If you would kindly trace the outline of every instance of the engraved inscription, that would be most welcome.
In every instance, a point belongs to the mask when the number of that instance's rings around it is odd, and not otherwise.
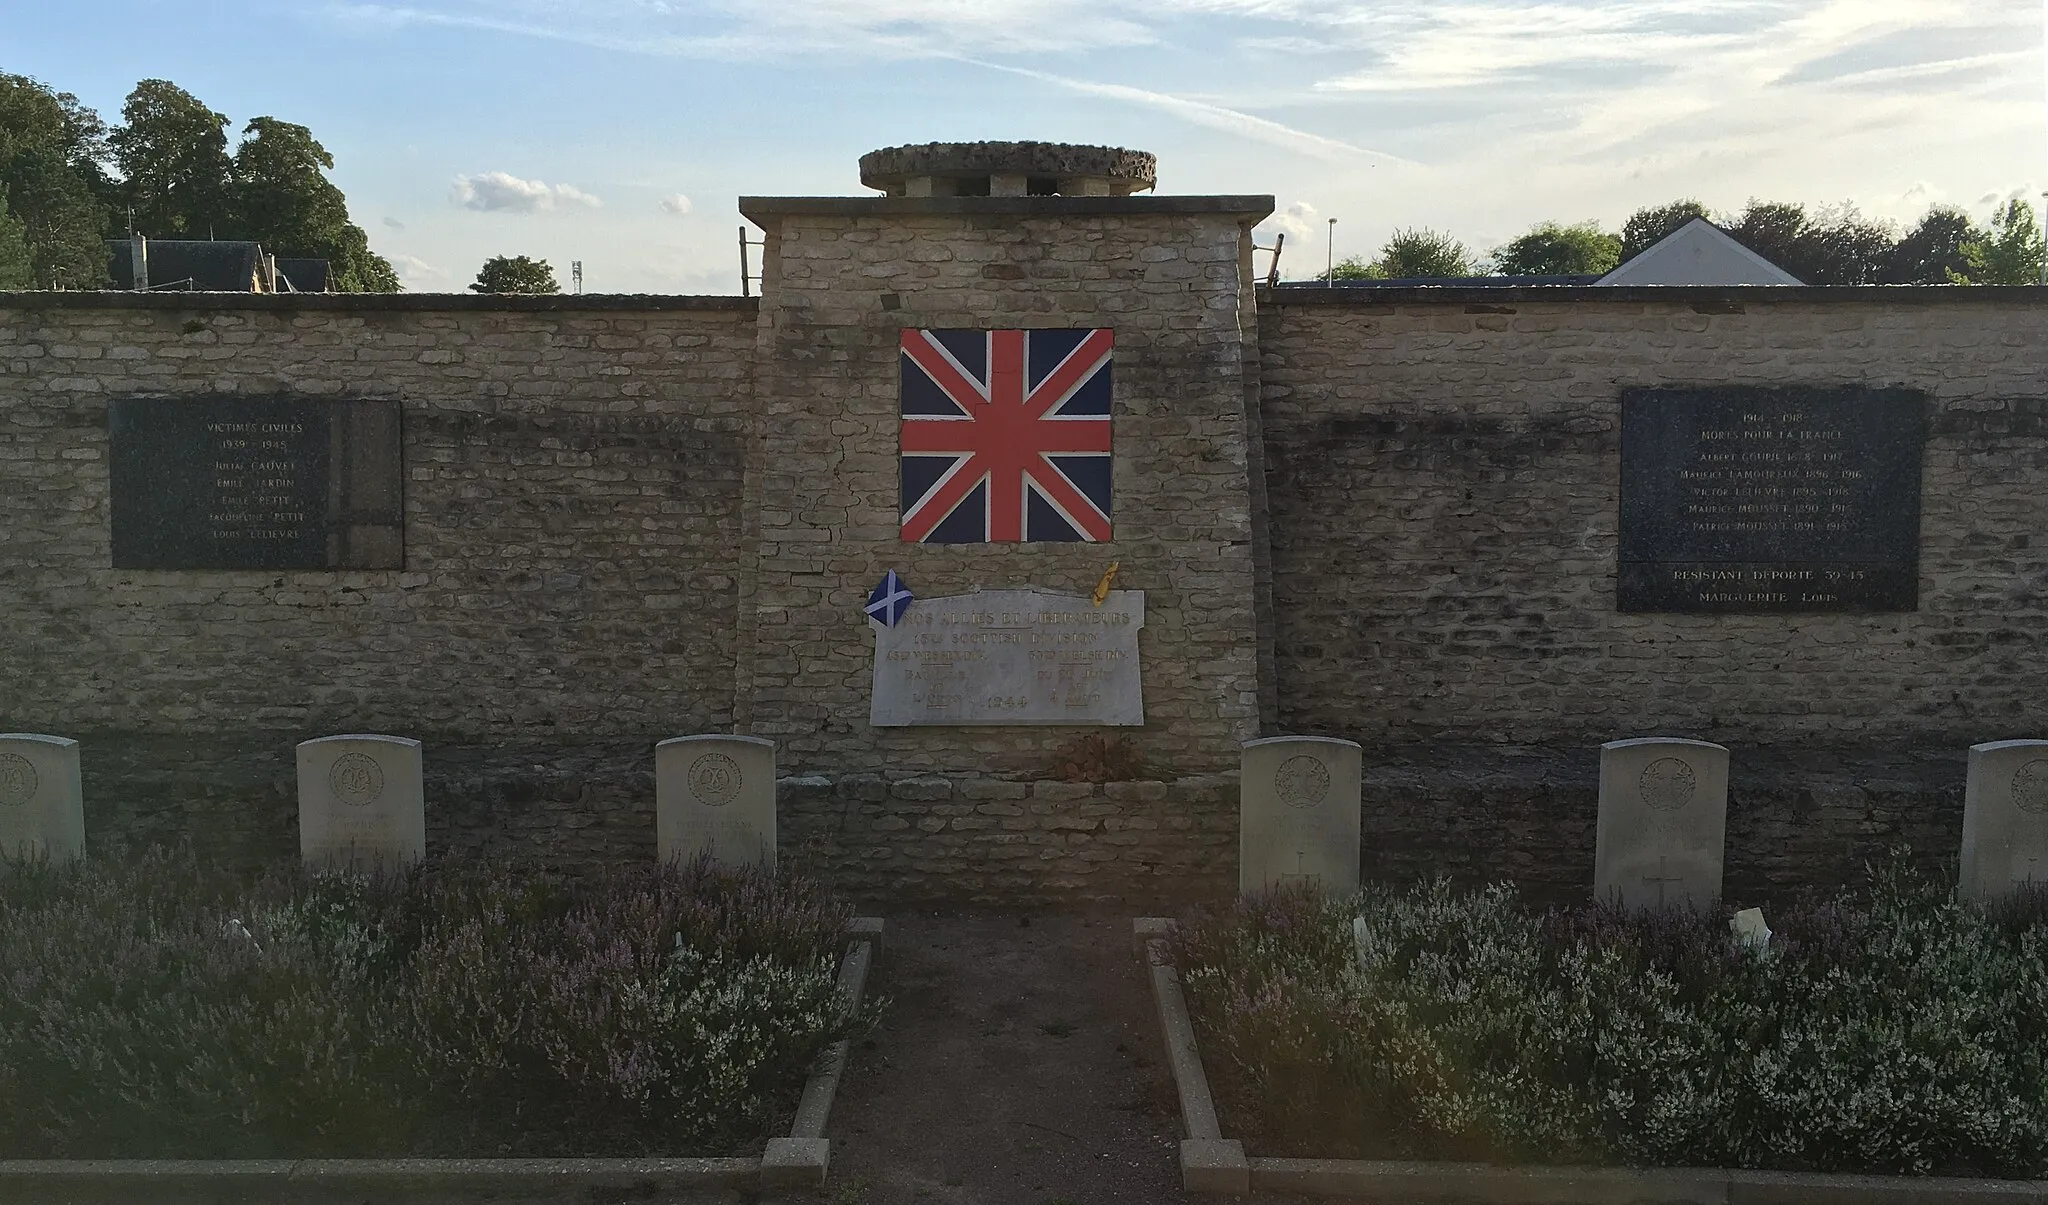
[[[1655,811],[1676,811],[1686,806],[1693,800],[1697,786],[1697,778],[1693,768],[1681,758],[1665,757],[1654,760],[1646,766],[1639,779],[1639,789],[1643,804]]]
[[[970,724],[1013,725],[1091,724],[1135,725],[1143,722],[1137,633],[1144,627],[1143,592],[1111,591],[1099,607],[1088,598],[1017,589],[920,600],[896,626],[878,630],[871,722],[879,726]]]
[[[0,753],[0,806],[15,807],[23,806],[33,799],[40,785],[39,777],[32,763],[25,758],[11,753]]]
[[[1750,613],[1910,610],[1917,608],[1919,473],[1925,430],[1924,397],[1901,390],[1728,388],[1630,390],[1623,395],[1622,480],[1618,599],[1621,610]]]
[[[346,752],[337,757],[330,770],[329,783],[336,798],[346,805],[356,807],[365,807],[375,802],[383,792],[385,781],[382,769],[372,757],[359,752]]]
[[[722,807],[737,796],[743,785],[743,774],[738,764],[725,754],[707,753],[694,760],[688,769],[688,779],[692,794],[698,802],[710,807]]]
[[[1327,796],[1331,783],[1330,771],[1319,759],[1303,755],[1288,758],[1277,768],[1274,785],[1275,793],[1282,802],[1292,808],[1309,808],[1320,804]]]
[[[2033,760],[2021,766],[2015,773],[2011,786],[2011,799],[2020,810],[2032,814],[2048,814],[2048,760]]]

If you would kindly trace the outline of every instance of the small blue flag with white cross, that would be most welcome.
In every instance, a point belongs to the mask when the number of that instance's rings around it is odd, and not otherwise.
[[[890,570],[870,594],[865,610],[869,617],[888,627],[894,627],[913,601],[913,596],[894,570]]]

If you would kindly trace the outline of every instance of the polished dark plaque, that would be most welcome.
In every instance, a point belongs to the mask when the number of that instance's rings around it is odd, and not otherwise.
[[[1632,389],[1623,393],[1618,602],[1621,611],[1759,613],[1912,611],[1918,608],[1920,479],[1929,400],[1918,391],[1853,388],[1740,388]]]
[[[113,567],[145,569],[290,569],[403,567],[399,406],[396,402],[329,401],[213,395],[170,399],[116,399],[109,408]]]

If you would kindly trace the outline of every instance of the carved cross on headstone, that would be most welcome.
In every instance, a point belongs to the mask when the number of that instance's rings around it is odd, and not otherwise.
[[[1318,873],[1304,871],[1303,864],[1305,860],[1305,851],[1297,850],[1297,870],[1293,872],[1282,872],[1281,879],[1287,881],[1300,881],[1304,880],[1319,881],[1321,877]]]
[[[2036,855],[2028,855],[2025,860],[2024,868],[2015,865],[2012,877],[2012,883],[2015,888],[2026,891],[2039,891],[2048,887],[2048,875],[2044,875],[2040,857]]]
[[[1684,882],[1683,876],[1667,874],[1668,857],[1660,854],[1658,874],[1642,876],[1645,885],[1654,883],[1658,889],[1658,898],[1657,905],[1661,908],[1668,905],[1667,889],[1669,884]]]

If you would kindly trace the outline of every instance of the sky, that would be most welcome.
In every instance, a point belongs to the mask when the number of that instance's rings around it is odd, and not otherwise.
[[[545,257],[568,289],[570,261],[583,262],[586,292],[737,293],[740,195],[862,195],[856,160],[869,149],[916,142],[1030,139],[1125,146],[1157,154],[1161,194],[1274,194],[1277,211],[1257,235],[1289,234],[1282,276],[1314,276],[1329,253],[1370,257],[1396,228],[1433,227],[1483,252],[1545,220],[1619,226],[1634,209],[1690,196],[1725,212],[1758,198],[1857,208],[1865,216],[1909,224],[1938,202],[1986,216],[2001,199],[2048,188],[2044,0],[400,0],[0,0],[0,67],[74,93],[112,121],[138,79],[168,78],[239,123],[266,114],[308,126],[331,153],[353,216],[412,291],[461,291],[491,254]]]

